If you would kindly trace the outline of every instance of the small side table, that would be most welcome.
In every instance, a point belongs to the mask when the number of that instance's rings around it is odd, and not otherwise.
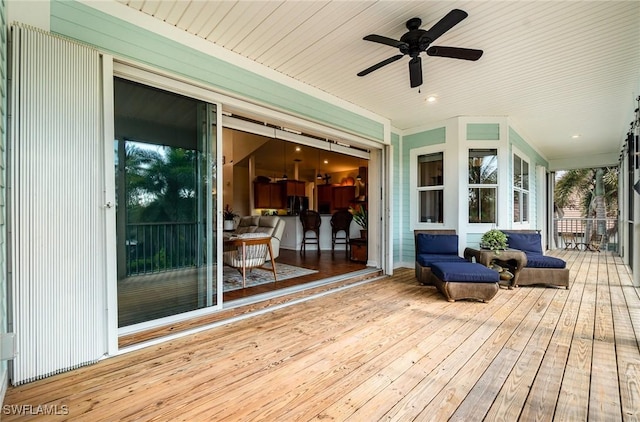
[[[527,263],[526,254],[520,250],[510,249],[502,250],[498,252],[488,249],[478,249],[467,247],[464,251],[464,258],[470,261],[474,257],[476,262],[488,267],[496,261],[501,264],[510,268],[514,276],[510,281],[508,285],[509,290],[514,288],[512,287],[517,287],[517,283],[520,271]]]
[[[368,240],[364,238],[355,238],[349,240],[350,248],[350,257],[351,261],[364,262],[366,263],[368,259]]]

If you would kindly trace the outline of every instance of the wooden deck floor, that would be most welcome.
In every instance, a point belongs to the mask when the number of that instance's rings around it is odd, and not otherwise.
[[[109,359],[94,365],[8,390],[4,405],[65,405],[69,415],[46,420],[240,421],[245,420],[284,421],[333,420],[520,421],[604,421],[637,420],[640,416],[640,290],[632,286],[629,269],[610,253],[558,251],[555,255],[566,259],[571,269],[571,289],[523,287],[512,290],[501,289],[489,304],[465,301],[448,303],[431,287],[418,286],[411,270],[399,270],[395,275],[190,336]],[[2,421],[19,420],[15,416],[3,414]]]

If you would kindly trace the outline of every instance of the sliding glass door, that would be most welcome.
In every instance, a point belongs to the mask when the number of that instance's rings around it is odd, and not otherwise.
[[[116,77],[114,81],[114,104],[117,210],[118,296],[118,327],[125,327],[216,305],[218,300],[215,265],[217,252],[215,223],[216,209],[216,110],[214,105]]]

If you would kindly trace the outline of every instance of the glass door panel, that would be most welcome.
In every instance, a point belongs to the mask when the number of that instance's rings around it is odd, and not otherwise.
[[[171,316],[217,304],[215,264],[216,260],[215,204],[215,161],[216,125],[215,106],[196,100],[122,79],[116,78],[114,82],[114,97],[117,209],[118,290],[118,326],[123,327]]]

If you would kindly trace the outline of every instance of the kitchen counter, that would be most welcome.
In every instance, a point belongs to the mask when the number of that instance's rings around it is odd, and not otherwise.
[[[302,242],[303,232],[302,225],[298,216],[280,216],[286,223],[280,245],[280,249],[299,250]],[[330,222],[331,218],[331,214],[321,214],[320,239],[320,246],[321,250],[331,250],[331,226]],[[361,227],[352,221],[350,228],[350,235],[351,239],[360,237],[360,231]],[[338,244],[335,250],[344,250],[346,245]],[[307,251],[311,251],[315,250],[315,245],[307,245]]]

